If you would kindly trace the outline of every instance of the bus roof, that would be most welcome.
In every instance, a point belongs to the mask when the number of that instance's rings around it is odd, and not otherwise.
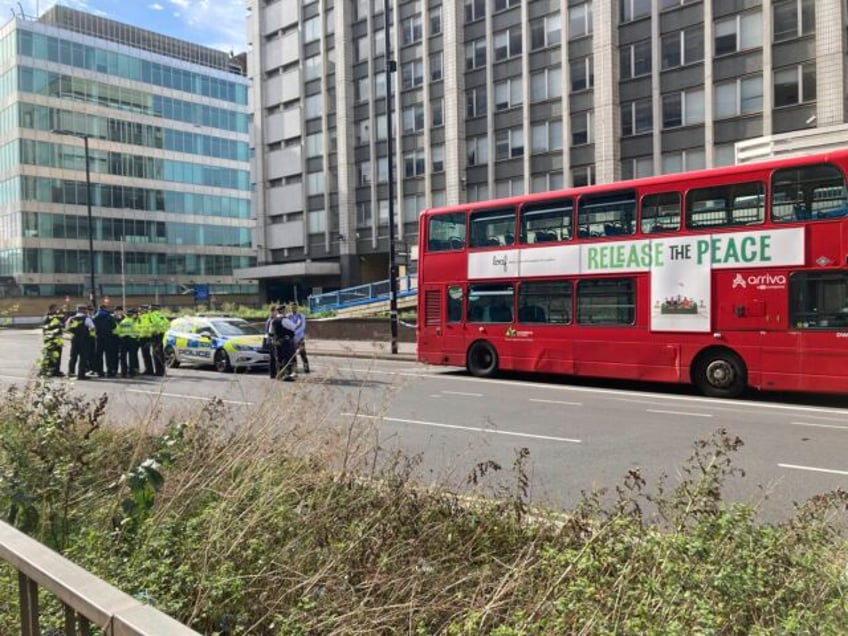
[[[513,206],[523,203],[548,200],[552,194],[575,197],[588,193],[601,193],[639,187],[654,187],[681,182],[743,174],[750,172],[758,172],[788,167],[838,161],[848,162],[848,148],[833,151],[808,155],[771,159],[755,163],[736,165],[682,172],[636,179],[547,191],[498,199],[491,199],[423,210],[421,216],[437,213],[455,212]]]

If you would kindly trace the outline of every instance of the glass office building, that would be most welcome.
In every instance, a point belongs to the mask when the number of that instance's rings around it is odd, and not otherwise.
[[[394,200],[399,240],[415,244],[417,215],[424,208],[734,163],[735,142],[814,128],[823,129],[846,122],[846,7],[835,0],[391,0],[391,49],[397,66],[392,89],[393,145],[387,147],[384,0],[250,0],[248,14],[256,157],[254,168],[261,264],[242,273],[270,288],[294,284],[327,287],[387,278],[388,156],[394,156],[396,183]]]
[[[249,170],[249,138],[248,79],[231,55],[57,5],[35,21],[16,17],[0,30],[0,285],[3,295],[87,297],[90,285],[89,238],[93,240],[97,296],[181,294],[201,284],[220,295],[256,293],[256,285],[233,277],[234,270],[255,264]],[[90,202],[92,223],[87,222]]]

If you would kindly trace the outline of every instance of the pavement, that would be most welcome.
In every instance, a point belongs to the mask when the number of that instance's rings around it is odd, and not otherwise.
[[[416,361],[416,343],[398,342],[398,354],[392,354],[389,341],[330,340],[326,339],[317,339],[307,338],[306,345],[308,355],[327,356],[339,356],[356,358],[379,359],[411,361]]]

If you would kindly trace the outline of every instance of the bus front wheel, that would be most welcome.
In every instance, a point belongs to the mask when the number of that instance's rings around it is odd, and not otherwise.
[[[736,398],[742,394],[747,385],[747,370],[744,362],[738,355],[728,350],[716,350],[702,355],[695,366],[694,381],[698,389],[705,395],[711,397]]]
[[[489,342],[483,341],[478,341],[473,344],[469,350],[467,356],[467,369],[473,376],[480,377],[492,377],[497,374],[498,366],[498,357],[494,348]]]

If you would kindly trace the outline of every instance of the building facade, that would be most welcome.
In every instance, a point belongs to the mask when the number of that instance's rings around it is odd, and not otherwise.
[[[386,34],[383,0],[249,0],[249,74],[252,79],[252,108],[255,126],[254,205],[257,212],[259,265],[239,273],[278,295],[305,287],[343,286],[387,277],[388,158],[393,155],[396,179],[394,204],[400,245],[416,244],[418,212],[424,208],[734,163],[736,142],[814,128],[824,129],[846,122],[846,8],[841,0],[457,0],[392,0],[391,56],[397,65],[392,87],[393,143],[388,147],[384,48]]]
[[[96,298],[107,296],[187,294],[200,285],[213,294],[255,294],[257,284],[234,278],[233,270],[255,264],[250,192],[248,80],[231,55],[57,5],[38,19],[15,18],[0,29],[0,271],[3,295],[85,298],[90,295],[89,238],[93,245]]]

